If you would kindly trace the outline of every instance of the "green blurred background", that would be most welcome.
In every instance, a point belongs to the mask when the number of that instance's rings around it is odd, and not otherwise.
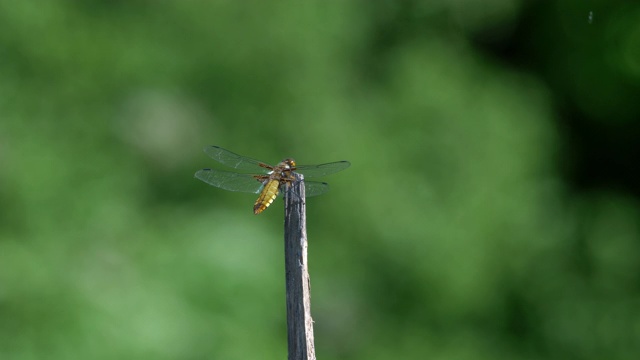
[[[352,168],[327,178],[333,191],[307,202],[312,301],[317,355],[322,359],[631,359],[640,353],[640,179],[636,168],[640,154],[640,3],[633,1],[590,0],[522,1],[517,0],[403,1],[191,1],[23,0],[0,2],[0,359],[285,359],[286,355],[282,201],[257,217],[252,214],[254,195],[226,192],[192,178],[196,170],[217,165],[201,151],[205,145],[219,145],[241,154],[274,163],[289,155],[304,165],[349,159]]]

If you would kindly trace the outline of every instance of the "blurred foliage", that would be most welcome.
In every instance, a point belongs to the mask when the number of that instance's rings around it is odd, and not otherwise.
[[[304,164],[350,159],[353,168],[331,177],[332,193],[308,201],[310,256],[317,354],[321,358],[362,359],[631,359],[640,352],[640,211],[637,169],[640,104],[640,3],[625,1],[430,1],[232,2],[22,0],[0,2],[0,359],[283,359],[286,353],[281,201],[260,216],[252,216],[253,196],[214,189],[192,178],[194,171],[214,163],[200,150],[209,143],[273,163],[291,155]]]

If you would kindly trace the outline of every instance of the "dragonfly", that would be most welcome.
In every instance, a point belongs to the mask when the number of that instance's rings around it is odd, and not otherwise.
[[[326,176],[343,170],[351,166],[349,161],[340,161],[316,165],[297,165],[294,159],[288,158],[273,166],[261,161],[239,155],[223,148],[216,146],[208,146],[203,149],[205,153],[218,162],[239,172],[228,171],[208,168],[202,169],[195,173],[195,177],[208,184],[225,190],[260,194],[254,205],[254,214],[259,214],[269,207],[276,198],[278,194],[282,194],[295,179],[293,172],[304,175],[305,179],[309,178]],[[329,185],[324,182],[304,180],[306,198],[326,193],[329,189]]]

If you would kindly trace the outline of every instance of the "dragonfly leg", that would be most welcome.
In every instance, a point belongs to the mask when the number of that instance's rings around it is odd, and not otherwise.
[[[283,192],[289,195],[292,194],[297,197],[299,201],[304,201],[304,199],[300,196],[301,195],[297,192],[292,191],[293,187],[291,185],[292,182],[296,182],[301,180],[296,179],[295,176],[291,175],[286,179],[284,179],[280,181],[281,190],[282,189],[284,189]]]
[[[268,175],[254,175],[253,177],[259,182],[263,183],[264,182],[270,179]]]

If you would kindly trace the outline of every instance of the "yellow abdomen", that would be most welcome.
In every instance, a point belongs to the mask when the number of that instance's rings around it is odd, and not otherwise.
[[[254,214],[259,214],[272,204],[272,203],[276,197],[278,192],[279,182],[278,180],[270,180],[264,187],[260,195],[256,201],[254,205]]]

